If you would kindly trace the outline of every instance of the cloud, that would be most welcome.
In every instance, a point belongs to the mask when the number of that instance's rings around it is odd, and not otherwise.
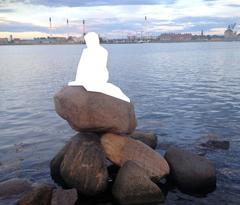
[[[6,13],[15,12],[15,10],[14,9],[6,8],[1,8],[0,6],[0,13]]]
[[[208,32],[208,34],[213,35],[219,35],[219,33],[222,33],[223,34],[226,29],[227,28],[220,27],[218,28],[211,28]]]
[[[147,30],[154,33],[173,32],[200,32],[202,29],[207,32],[219,32],[229,24],[236,22],[240,19],[239,7],[240,5],[239,0],[195,0],[190,3],[189,0],[124,0],[120,1],[114,0],[57,0],[0,0],[0,30],[15,32],[31,31],[48,33],[49,17],[52,17],[53,30],[54,34],[65,34],[68,32],[75,35],[82,35],[82,19],[86,19],[86,31],[95,31],[102,34],[123,36],[122,34],[143,32],[144,24],[147,24]],[[66,21],[67,17],[69,20],[69,25],[67,28]],[[147,15],[147,22],[143,19]]]
[[[13,32],[15,33],[11,32],[0,32],[0,35],[6,37],[6,38],[10,37],[11,34],[13,37],[14,38],[29,39],[31,39],[37,37],[46,37],[50,34],[46,33],[40,32]]]
[[[0,19],[0,31],[3,32],[24,32],[29,31],[48,32],[48,29],[45,27],[38,26],[33,24],[26,23],[22,23],[14,21],[4,20],[6,19]]]
[[[187,22],[192,22],[194,24],[200,24],[202,25],[206,24],[211,25],[215,25],[224,24],[224,25],[235,22],[238,20],[238,17],[217,17],[205,16],[201,16],[195,17],[187,16],[185,17],[180,18],[173,20],[177,23],[182,22],[182,23]]]
[[[227,4],[226,6],[237,8],[239,8],[240,6],[240,4]]]
[[[166,4],[172,4],[176,2],[176,0],[137,0],[139,1],[133,0],[120,0],[122,1],[116,0],[90,0],[92,1],[86,0],[31,0],[31,3],[36,4],[51,6],[62,6],[79,7],[83,7],[100,6],[104,6],[109,5],[107,6],[120,5],[147,5]]]
[[[202,30],[211,33],[214,31],[215,35],[216,34],[218,30],[220,32],[217,34],[223,34],[223,28],[226,29],[228,25],[238,21],[238,18],[236,17],[214,17],[203,16],[199,17],[186,17],[175,19],[174,22],[176,24],[180,24],[178,23],[184,24],[188,24],[189,26],[190,27],[185,27],[184,31],[187,32],[198,32]],[[220,29],[214,29],[216,28],[222,28]]]
[[[122,1],[116,0],[67,0],[1,0],[0,2],[0,6],[3,5],[17,3],[32,4],[39,5],[43,5],[53,7],[59,7],[63,6],[74,7],[83,7],[102,6],[110,6],[129,5],[161,5],[161,4],[165,5],[174,4],[177,0],[128,0],[120,0]]]

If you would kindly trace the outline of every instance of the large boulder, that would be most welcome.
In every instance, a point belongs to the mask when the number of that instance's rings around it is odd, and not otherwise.
[[[102,135],[101,139],[101,143],[108,159],[118,166],[122,166],[126,161],[131,160],[133,161],[146,170],[146,171],[151,178],[155,178],[156,177],[160,178],[166,176],[169,172],[169,168],[168,164],[164,158],[158,153],[140,141],[132,139],[128,137],[118,135],[109,133]]]
[[[51,200],[53,187],[51,187],[47,185],[41,185],[36,187],[31,191],[29,192],[20,199],[17,203],[17,205],[51,205]]]
[[[89,92],[85,90],[83,86],[76,86],[72,87],[68,86],[58,92],[54,97],[55,108],[57,113],[64,119],[68,121],[69,125],[74,129],[78,131],[102,132],[123,133],[129,133],[133,132],[136,127],[136,122],[134,109],[133,104],[124,101],[101,93],[95,92]]]
[[[186,192],[199,193],[210,192],[215,188],[216,184],[216,173],[214,165],[207,159],[203,157],[190,152],[185,150],[182,150],[172,145],[166,152],[165,157],[170,167],[171,172],[170,173],[171,178],[182,191]]]
[[[15,178],[11,179],[4,181],[0,183],[0,198],[6,198],[11,197],[15,195],[18,195],[31,190],[32,188],[32,184],[29,180],[20,178]]]
[[[148,204],[152,203],[163,202],[164,200],[164,196],[159,187],[151,181],[148,175],[145,170],[134,162],[132,161],[128,161],[123,164],[123,165],[120,170],[114,183],[112,190],[113,195],[117,200],[120,204]]]
[[[79,133],[72,138],[66,148],[60,151],[59,157],[55,157],[56,166],[51,163],[53,168],[58,168],[60,163],[60,173],[55,170],[51,171],[52,174],[57,173],[58,177],[60,177],[69,188],[76,188],[79,193],[90,196],[95,195],[99,193],[104,192],[107,187],[108,181],[108,174],[107,167],[105,163],[105,156],[104,152],[100,143],[99,136],[93,133]]]
[[[157,136],[154,132],[144,131],[134,131],[133,133],[128,136],[132,138],[133,139],[138,140],[149,146],[154,149],[157,147],[158,140]]]
[[[71,138],[65,145],[55,156],[51,161],[50,164],[50,171],[52,179],[59,185],[60,185],[64,188],[68,188],[68,187],[61,175],[60,168],[61,168],[61,164],[65,155],[65,154],[69,148],[73,139],[74,139],[78,136],[75,136]]]
[[[74,205],[78,198],[78,195],[76,189],[70,189],[66,190],[58,188],[58,189],[53,190],[52,194],[51,205]]]

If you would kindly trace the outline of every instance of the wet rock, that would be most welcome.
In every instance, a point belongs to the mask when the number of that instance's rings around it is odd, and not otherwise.
[[[61,163],[60,170],[60,174],[64,181],[68,186],[72,188],[76,188],[79,193],[90,196],[98,194],[105,191],[107,187],[108,177],[107,167],[105,163],[105,156],[104,152],[100,143],[99,136],[93,133],[80,133],[73,137]]]
[[[227,149],[225,150],[229,149],[230,145],[229,141],[220,141],[210,140],[205,144],[203,145],[202,143],[202,146],[212,147],[218,149]]]
[[[61,164],[63,160],[65,154],[69,147],[71,143],[74,138],[74,137],[70,139],[66,144],[56,155],[51,161],[50,164],[50,170],[52,179],[59,185],[60,185],[64,188],[68,188],[68,187],[61,175],[60,170]]]
[[[30,181],[26,179],[16,178],[14,178],[9,180],[1,182],[0,185],[0,198],[7,198],[12,196],[21,194],[28,191],[32,189],[32,186]]]
[[[166,152],[165,157],[170,167],[170,177],[182,191],[186,192],[199,193],[206,192],[206,193],[211,191],[215,188],[216,184],[216,171],[214,166],[209,160],[198,155],[192,153],[188,151],[182,150],[172,145]]]
[[[221,149],[228,150],[230,146],[230,142],[229,141],[222,138],[218,136],[213,134],[209,134],[209,135],[203,137],[198,140],[198,145],[205,148],[216,149]]]
[[[116,179],[112,189],[113,196],[115,197],[120,204],[147,204],[152,203],[163,202],[164,200],[164,196],[161,191],[159,187],[151,181],[148,175],[145,170],[138,165],[132,161],[126,161],[128,162],[124,163],[119,172]]]
[[[122,166],[126,161],[131,160],[138,164],[140,166],[145,169],[150,177],[162,177],[166,176],[169,172],[169,167],[166,161],[160,154],[156,152],[148,146],[141,142],[130,138],[114,134],[107,133],[109,134],[104,134],[101,138],[101,143],[108,159],[117,165]]]
[[[72,87],[67,86],[58,92],[54,97],[55,108],[57,113],[64,119],[68,121],[69,125],[74,129],[78,131],[104,132],[121,133],[129,133],[133,132],[136,126],[136,122],[134,109],[133,104],[124,101],[101,93],[95,92],[89,92],[85,90],[82,86],[78,86]]]
[[[51,202],[51,205],[74,205],[78,198],[78,195],[76,189],[70,189],[66,190],[58,188],[58,189],[53,190]]]
[[[133,139],[138,140],[149,146],[154,149],[157,147],[157,141],[158,143],[157,135],[153,132],[138,131],[134,131],[131,135],[128,136],[132,138]]]
[[[51,205],[51,200],[53,187],[51,187],[47,185],[42,185],[35,188],[30,192],[29,192],[20,199],[17,203],[17,205]]]

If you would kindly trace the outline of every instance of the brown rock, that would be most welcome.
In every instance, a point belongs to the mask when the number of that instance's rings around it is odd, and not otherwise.
[[[58,188],[60,189],[53,190],[52,196],[51,205],[74,205],[78,198],[78,195],[76,189],[70,189],[66,190],[62,189]]]
[[[101,138],[101,143],[103,147],[106,154],[107,158],[117,165],[122,166],[126,161],[131,160],[138,164],[140,166],[145,169],[150,177],[156,177],[160,178],[169,174],[169,167],[166,161],[160,154],[156,152],[148,146],[138,140],[134,140],[130,138],[114,134],[107,133],[109,134],[104,134]]]
[[[73,87],[67,86],[58,92],[54,97],[55,108],[57,113],[64,119],[68,121],[69,125],[74,129],[78,131],[104,132],[121,133],[130,133],[135,130],[136,125],[136,121],[135,117],[134,108],[132,104],[119,99],[101,93],[93,92],[89,92],[85,90],[82,86]]]
[[[53,188],[46,185],[42,185],[32,189],[34,190],[30,192],[23,196],[17,203],[17,205],[50,205],[51,203],[52,192]]]
[[[8,180],[0,183],[0,198],[4,198],[11,197],[11,196],[21,194],[28,191],[32,189],[32,186],[30,181],[26,179],[17,178],[13,178],[13,179]]]
[[[90,196],[95,195],[99,193],[104,192],[107,187],[108,179],[108,175],[107,168],[105,162],[105,156],[104,152],[100,143],[99,136],[93,133],[80,133],[73,137],[61,163],[60,172],[61,176],[67,185],[72,188],[76,188],[79,193]]]
[[[133,133],[128,136],[133,139],[138,140],[149,146],[154,149],[158,146],[157,145],[158,140],[156,134],[154,132],[138,131],[134,131]]]
[[[166,152],[165,157],[168,162],[170,166],[171,170],[170,176],[174,182],[175,182],[179,189],[185,192],[200,193],[206,193],[210,192],[214,190],[216,186],[216,171],[214,166],[212,162],[205,158],[197,155],[186,150],[180,149],[172,145]]]
[[[221,137],[217,135],[213,134],[209,134],[205,136],[204,136],[199,139],[198,139],[197,143],[198,147],[202,148],[211,149],[223,149],[228,150],[230,147],[230,142],[228,140]]]
[[[66,144],[57,154],[51,161],[50,164],[50,169],[52,178],[57,184],[63,186],[61,187],[67,188],[67,184],[64,181],[61,175],[60,170],[61,164],[63,160],[64,156],[70,145],[72,140],[74,139],[74,137],[70,139]]]
[[[128,162],[124,163],[118,174],[112,189],[113,196],[115,197],[120,204],[148,204],[152,203],[163,202],[164,200],[164,196],[159,187],[151,181],[145,170],[132,161],[126,161]]]

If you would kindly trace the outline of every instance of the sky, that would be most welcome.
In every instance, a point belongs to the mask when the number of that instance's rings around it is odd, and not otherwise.
[[[52,0],[0,0],[0,38],[8,37],[12,34],[14,38],[20,38],[47,37],[51,33],[55,36],[65,36],[69,35],[76,36],[81,36],[83,32],[82,20],[84,19],[86,32],[94,31],[105,37],[112,38],[124,37],[128,35],[140,35],[141,33],[151,35],[157,35],[171,32],[200,34],[201,30],[206,34],[211,34],[222,35],[229,24],[237,23],[240,24],[240,0],[137,0],[123,0],[119,1],[115,0]],[[49,17],[51,17],[52,23],[52,30],[49,29]],[[69,23],[67,26],[67,18]]]

